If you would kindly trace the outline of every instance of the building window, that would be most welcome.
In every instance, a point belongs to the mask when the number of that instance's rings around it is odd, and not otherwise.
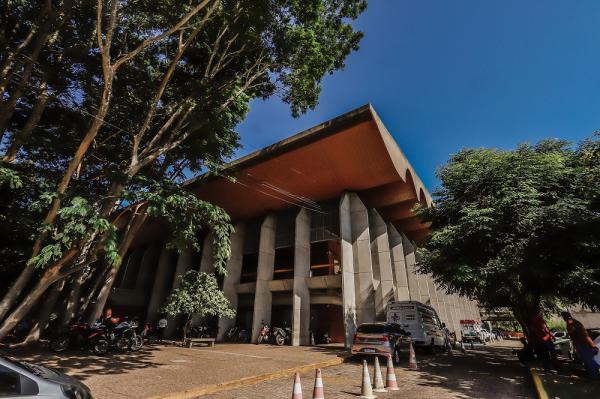
[[[334,240],[322,241],[311,243],[311,260],[310,275],[311,277],[320,276],[335,275],[341,273],[340,241],[338,239]]]
[[[339,206],[337,200],[321,203],[320,204],[320,212],[311,211],[311,236],[310,238],[311,242],[315,242],[335,239],[339,239]]]

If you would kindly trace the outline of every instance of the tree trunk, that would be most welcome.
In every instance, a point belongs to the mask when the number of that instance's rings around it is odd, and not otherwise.
[[[71,282],[70,287],[69,293],[64,310],[60,316],[60,319],[57,324],[61,328],[67,327],[70,320],[74,318],[77,314],[79,310],[80,298],[81,287],[83,280],[85,276],[85,272],[82,270],[74,275]]]
[[[108,270],[98,267],[97,275],[95,277],[94,283],[89,291],[87,295],[84,299],[80,308],[80,313],[83,314],[89,313],[88,310],[90,303],[93,303],[92,298],[97,298],[97,293],[101,285],[104,280]],[[92,323],[95,319],[91,321]]]
[[[48,326],[50,316],[63,289],[66,281],[64,279],[53,284],[50,290],[49,294],[39,312],[38,319],[23,342],[24,345],[39,341],[42,334]]]
[[[37,100],[23,128],[17,133],[15,135],[11,144],[4,157],[3,161],[10,163],[14,162],[20,150],[24,144],[28,142],[34,129],[37,125],[47,104],[49,97],[47,91],[47,87],[46,82],[43,82],[40,89]]]
[[[31,309],[35,305],[37,301],[52,284],[62,277],[61,276],[60,272],[63,266],[74,260],[79,251],[76,249],[71,249],[57,262],[46,270],[45,272],[31,291],[21,302],[15,309],[4,321],[0,327],[0,340],[2,340]]]
[[[87,320],[90,323],[100,317],[108,299],[117,275],[121,262],[116,265],[110,265],[102,286],[98,294],[97,300],[89,314]],[[135,210],[136,213],[132,216],[118,250],[119,256],[122,260],[127,253],[136,234],[147,218],[147,214],[145,211],[146,206],[141,206],[142,210],[141,213],[137,213],[140,209],[140,205]]]

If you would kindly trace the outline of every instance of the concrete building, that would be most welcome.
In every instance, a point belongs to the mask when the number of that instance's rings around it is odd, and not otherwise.
[[[358,324],[385,319],[384,308],[390,300],[416,300],[432,305],[451,330],[459,331],[459,320],[478,318],[473,303],[454,295],[448,295],[435,284],[431,276],[416,274],[418,244],[428,235],[428,228],[412,212],[414,205],[432,206],[430,195],[393,138],[369,104],[230,163],[227,168],[235,180],[206,175],[190,180],[185,186],[201,198],[221,206],[229,213],[236,227],[232,239],[232,253],[222,285],[225,294],[237,310],[236,320],[218,320],[219,337],[231,326],[238,325],[248,328],[254,341],[263,322],[278,326],[286,323],[293,328],[293,346],[310,344],[310,332],[327,335],[335,341],[349,343]],[[212,236],[206,231],[202,253],[185,252],[178,254],[164,248],[164,228],[155,222],[140,234],[122,267],[110,299],[112,307],[155,321],[164,298],[177,286],[177,276],[193,268],[208,272],[212,269]],[[178,322],[172,321],[169,333],[174,332]]]

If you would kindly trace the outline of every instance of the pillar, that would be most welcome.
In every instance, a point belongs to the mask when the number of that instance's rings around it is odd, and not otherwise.
[[[402,241],[402,237],[393,224],[389,222],[388,227],[388,234],[390,251],[394,281],[394,297],[396,301],[401,301],[410,300],[410,296],[407,277],[407,273],[404,252]]]
[[[341,263],[342,267],[342,295],[343,315],[345,330],[345,348],[351,347],[354,334],[356,330],[356,303],[354,278],[355,270],[352,242],[351,208],[350,207],[351,197],[350,193],[344,193],[341,198],[339,206],[340,218]]]
[[[135,289],[138,290],[146,291],[150,289],[152,284],[152,273],[155,269],[160,256],[161,248],[156,242],[152,242],[146,250],[142,256],[141,265],[137,276],[135,285]]]
[[[214,234],[210,231],[204,238],[203,243],[199,271],[205,273],[215,273],[214,267],[213,256],[213,246]]]
[[[292,331],[292,346],[310,345],[310,292],[307,285],[306,278],[310,276],[310,213],[303,207],[298,213],[295,219],[294,267],[293,296]]]
[[[171,293],[179,287],[181,281],[180,277],[181,277],[192,268],[193,258],[194,252],[190,249],[186,249],[178,255],[176,265],[175,273],[171,289]],[[177,320],[177,319],[169,317],[168,320],[168,324],[165,330],[165,337],[173,337],[175,334],[179,326]]]
[[[457,333],[457,337],[460,337],[460,325],[461,315],[459,311],[457,298],[459,297],[455,294],[452,294],[449,299],[451,304],[451,309],[454,321],[455,330]]]
[[[159,258],[149,302],[147,309],[146,322],[154,323],[158,321],[161,308],[164,304],[169,289],[172,285],[173,271],[173,265],[175,258],[175,252],[163,246]]]
[[[253,344],[257,342],[259,332],[263,322],[270,323],[272,306],[272,294],[269,289],[268,284],[273,278],[275,251],[276,220],[275,215],[269,213],[265,218],[261,226],[260,232],[258,262],[255,295],[253,318],[252,339]]]
[[[394,285],[392,267],[389,244],[389,239],[387,225],[376,210],[374,208],[369,212],[370,240],[375,301],[376,318],[381,321],[385,321],[386,317],[385,313],[386,307],[388,302],[394,300]]]
[[[426,276],[428,287],[428,294],[430,302],[429,305],[435,309],[439,316],[439,304],[437,298],[437,294],[436,290],[435,283],[431,274],[428,274],[424,276]]]
[[[407,273],[407,283],[409,291],[409,299],[413,301],[419,301],[419,284],[416,271],[416,262],[415,249],[413,245],[407,237],[401,232],[404,252],[406,269]]]
[[[226,268],[227,272],[223,281],[223,293],[230,303],[232,308],[237,310],[238,302],[238,296],[236,286],[240,281],[242,269],[244,240],[245,227],[243,223],[239,223],[234,226],[234,231],[231,236],[231,255],[227,262]],[[227,330],[235,325],[235,319],[220,318],[218,325],[218,340],[222,341],[224,335]]]
[[[352,244],[354,263],[354,268],[357,322],[358,324],[376,321],[373,274],[369,225],[369,218],[368,211],[356,193],[350,193],[350,209],[352,236]]]
[[[456,325],[453,312],[452,311],[451,296],[447,294],[444,294],[444,304],[446,316],[447,319],[446,324],[449,330],[451,331],[458,332],[456,329]]]

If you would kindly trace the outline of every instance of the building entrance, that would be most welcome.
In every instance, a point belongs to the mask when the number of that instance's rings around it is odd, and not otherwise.
[[[343,314],[343,310],[342,306],[325,304],[320,304],[316,305],[311,305],[310,314],[310,328],[314,335],[315,341],[316,344],[325,343],[344,343],[344,338],[345,334],[344,329]]]

